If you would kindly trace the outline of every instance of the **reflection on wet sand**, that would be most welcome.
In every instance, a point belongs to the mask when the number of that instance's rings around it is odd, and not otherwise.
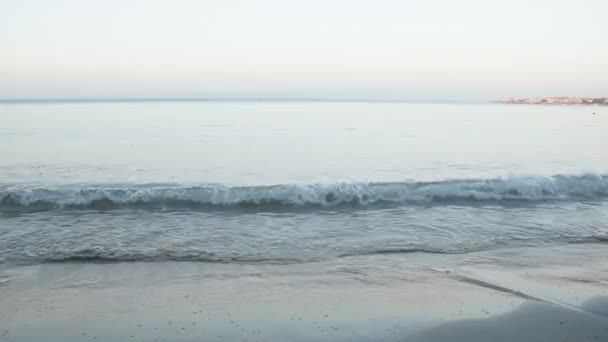
[[[475,319],[457,320],[450,322],[412,334],[404,340],[408,342],[437,342],[441,341],[462,342],[480,342],[484,341],[503,342],[511,342],[516,341],[529,342],[584,341],[608,341],[608,296],[597,296],[587,301],[578,309],[540,302],[532,301],[527,302],[511,312],[484,319]]]

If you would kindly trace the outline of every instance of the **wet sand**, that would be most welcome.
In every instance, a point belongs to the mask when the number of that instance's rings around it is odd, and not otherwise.
[[[402,254],[346,258],[331,262],[284,265],[251,265],[178,262],[97,264],[69,263],[13,267],[4,266],[0,273],[0,341],[608,341],[608,249],[604,243],[544,248],[523,248],[457,255]]]

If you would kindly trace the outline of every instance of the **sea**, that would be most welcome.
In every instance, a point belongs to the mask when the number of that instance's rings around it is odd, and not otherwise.
[[[410,255],[443,254],[457,259],[471,253],[522,247],[539,249],[572,244],[599,244],[608,242],[608,107],[486,104],[419,104],[392,102],[272,101],[151,101],[0,101],[0,268],[51,263],[95,263],[187,261],[225,264],[296,264],[320,262],[338,265],[349,258],[396,254]]]

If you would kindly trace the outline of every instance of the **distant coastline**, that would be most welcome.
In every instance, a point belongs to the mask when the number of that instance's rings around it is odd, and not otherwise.
[[[516,104],[541,104],[564,105],[608,105],[608,97],[593,98],[589,97],[547,97],[525,98],[514,98],[510,97],[505,100],[494,101],[497,103]]]

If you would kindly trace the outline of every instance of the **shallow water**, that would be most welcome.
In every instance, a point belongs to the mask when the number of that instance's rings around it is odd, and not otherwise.
[[[348,256],[421,252],[455,254],[517,246],[549,246],[574,243],[599,243],[608,241],[608,157],[603,146],[608,146],[608,112],[607,108],[500,105],[468,105],[375,103],[269,102],[102,102],[0,103],[0,263],[32,264],[62,261],[138,261],[182,260],[251,263],[292,263],[339,260]]]

